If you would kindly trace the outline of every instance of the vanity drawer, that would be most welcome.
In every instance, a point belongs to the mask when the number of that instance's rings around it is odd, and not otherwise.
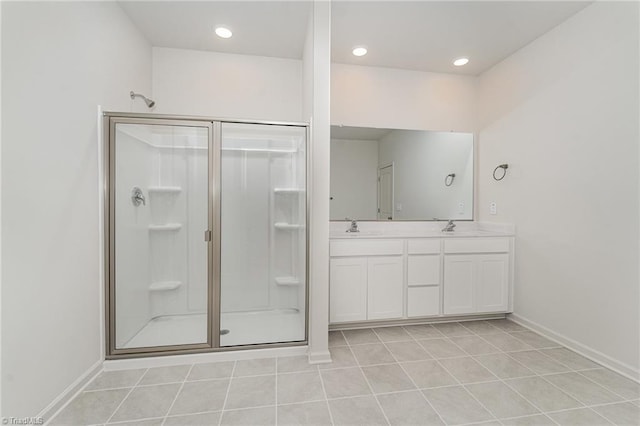
[[[359,240],[355,241],[351,240],[347,241],[343,240],[334,240],[330,241],[330,257],[353,256],[364,256],[387,255],[403,255],[403,240],[374,240],[368,239],[366,240]]]
[[[408,240],[408,254],[440,254],[440,239],[416,239],[414,240]]]
[[[453,253],[500,253],[509,251],[509,240],[506,238],[465,238],[461,239],[448,239],[444,241],[444,252],[448,254]]]

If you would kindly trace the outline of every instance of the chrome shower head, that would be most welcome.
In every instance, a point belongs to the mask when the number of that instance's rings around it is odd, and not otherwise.
[[[131,90],[130,95],[131,99],[135,99],[135,97],[141,97],[145,102],[148,108],[151,108],[155,106],[155,101],[152,100],[141,94],[137,94],[132,91]]]

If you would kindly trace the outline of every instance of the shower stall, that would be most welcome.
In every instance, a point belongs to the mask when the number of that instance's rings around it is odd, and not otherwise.
[[[185,353],[279,344],[304,344],[307,339],[307,133],[307,125],[297,123],[263,123],[142,114],[105,113],[105,180],[106,332],[108,357]]]

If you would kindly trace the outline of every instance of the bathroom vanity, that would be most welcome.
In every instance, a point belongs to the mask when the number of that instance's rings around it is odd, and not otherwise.
[[[460,222],[454,232],[441,232],[442,223],[434,222],[413,223],[365,222],[360,224],[361,232],[355,233],[344,232],[349,227],[347,222],[332,222],[330,245],[330,323],[342,325],[364,322],[426,319],[508,313],[512,311],[514,239],[513,227],[506,225]]]

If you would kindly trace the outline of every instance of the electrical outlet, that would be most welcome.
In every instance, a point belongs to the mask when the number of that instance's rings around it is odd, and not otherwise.
[[[459,202],[458,206],[459,212],[459,214],[464,214],[464,202],[460,201],[462,202]]]
[[[496,215],[497,213],[497,203],[495,202],[491,202],[489,206],[490,214],[492,215]]]

